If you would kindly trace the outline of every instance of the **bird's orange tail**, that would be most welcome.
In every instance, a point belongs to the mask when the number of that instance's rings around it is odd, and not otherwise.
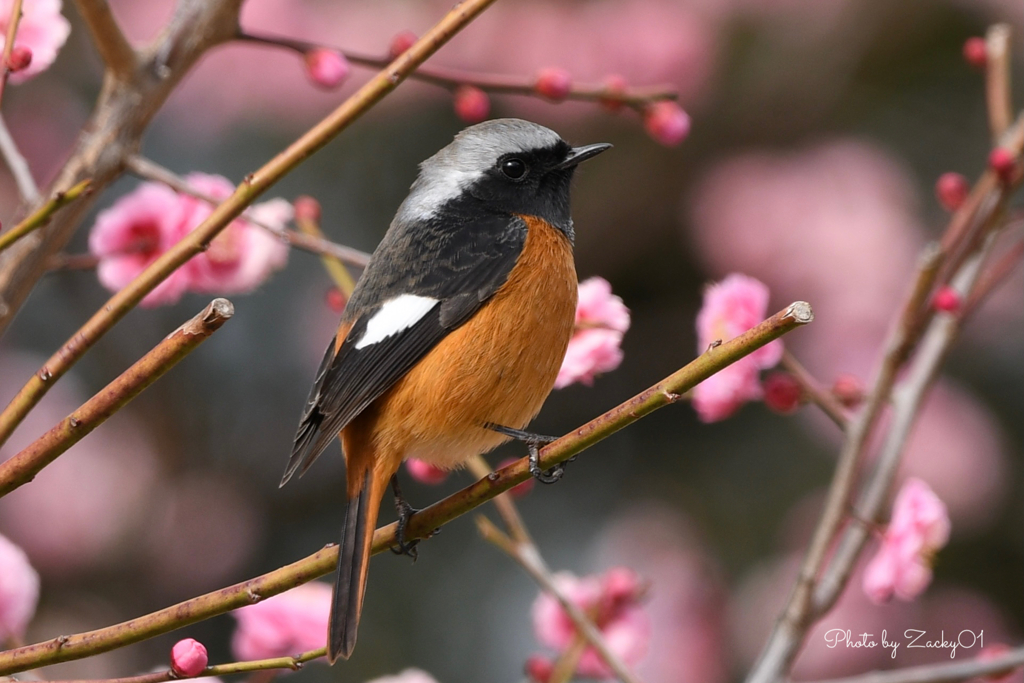
[[[381,500],[391,474],[370,466],[361,477],[358,492],[349,494],[343,530],[329,626],[328,660],[333,664],[338,658],[348,659],[354,649],[363,602],[372,543]]]

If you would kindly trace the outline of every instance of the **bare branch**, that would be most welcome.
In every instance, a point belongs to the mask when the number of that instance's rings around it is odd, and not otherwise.
[[[127,80],[133,76],[139,61],[137,54],[125,37],[112,13],[106,0],[74,0],[87,26],[97,49],[109,72],[116,80]]]
[[[35,230],[40,228],[47,224],[54,214],[61,208],[89,193],[90,180],[83,180],[75,186],[64,192],[56,192],[51,199],[34,212],[8,231],[0,234],[0,251],[2,251],[18,240]]]
[[[39,190],[27,161],[21,153],[9,131],[2,116],[0,116],[0,152],[13,176],[20,195],[23,200],[31,204],[37,203],[40,199]]]
[[[984,659],[980,657],[968,661],[945,664],[936,664],[903,668],[890,671],[878,672],[819,682],[820,683],[957,683],[978,677],[985,677],[995,681],[996,675],[1008,673],[1024,664],[1024,646],[1001,656]]]
[[[789,351],[785,349],[782,359],[782,365],[797,381],[809,399],[823,411],[840,429],[845,431],[848,421],[846,411],[832,393],[822,387],[819,383]]]
[[[997,143],[1011,123],[1013,118],[1010,47],[1011,26],[1007,24],[995,24],[988,29],[985,40],[986,52],[986,99],[992,140]]]

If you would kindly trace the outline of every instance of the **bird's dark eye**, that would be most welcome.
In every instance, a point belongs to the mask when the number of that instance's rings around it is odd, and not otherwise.
[[[509,158],[500,163],[500,167],[503,174],[509,178],[515,180],[521,179],[527,173],[527,166],[521,159],[515,158]]]

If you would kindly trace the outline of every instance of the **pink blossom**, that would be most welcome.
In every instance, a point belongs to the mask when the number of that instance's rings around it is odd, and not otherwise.
[[[233,613],[239,624],[232,640],[232,651],[237,658],[242,661],[288,656],[326,646],[328,624],[332,595],[332,587],[322,582],[310,582],[255,604],[238,609]]]
[[[23,640],[29,622],[34,615],[39,595],[40,580],[23,550],[0,534],[0,648],[6,642]]]
[[[332,89],[340,86],[349,74],[351,69],[344,55],[337,51],[323,48],[315,48],[305,54],[304,59],[307,75],[314,84],[325,89]]]
[[[697,316],[698,352],[703,353],[713,343],[731,339],[747,331],[763,320],[767,312],[769,289],[758,280],[741,274],[731,274],[722,281],[705,289],[703,306]],[[745,402],[762,398],[762,390],[759,380],[759,370],[773,366],[780,361],[783,349],[781,341],[776,340],[755,351],[700,383],[693,391],[693,405],[702,421],[709,422],[718,421],[731,415]]]
[[[444,481],[448,476],[449,472],[429,463],[413,458],[409,458],[406,462],[406,469],[413,478],[419,482],[431,485],[435,485]]]
[[[208,666],[208,655],[207,650],[203,644],[191,638],[178,641],[171,650],[171,663],[173,671],[181,676],[192,677],[198,676]]]
[[[215,237],[206,251],[192,258],[183,268],[191,291],[213,294],[233,294],[250,292],[258,286],[274,271],[284,266],[287,261],[288,249],[282,241],[268,231],[242,218],[235,220]],[[293,207],[283,199],[273,199],[264,203],[255,205],[244,214],[255,220],[280,229],[293,217]],[[185,180],[197,190],[218,200],[226,199],[234,190],[233,184],[224,177],[200,173],[190,173]],[[208,202],[186,195],[179,196],[182,207],[182,221],[186,232],[193,230],[213,213],[213,207]]]
[[[556,67],[545,67],[538,72],[535,87],[536,92],[554,101],[561,101],[565,99],[571,90],[572,80],[570,73],[564,69]]]
[[[429,674],[419,669],[413,668],[409,668],[397,674],[374,679],[367,683],[437,683],[436,679]]]
[[[644,112],[644,125],[649,135],[660,144],[667,146],[674,146],[679,144],[688,136],[691,126],[691,120],[689,116],[675,101],[662,101],[648,106]]]
[[[964,44],[962,50],[963,57],[968,64],[978,69],[984,69],[987,64],[987,51],[984,38],[975,36],[967,39]]]
[[[26,48],[31,56],[30,62],[21,70],[12,73],[10,79],[12,83],[20,83],[45,70],[53,63],[60,49],[64,44],[71,30],[70,24],[61,13],[61,0],[29,0],[22,4],[22,15],[15,40],[15,48]],[[0,0],[0,49],[4,49],[13,0]]]
[[[556,574],[554,578],[556,585],[566,597],[589,615],[600,630],[609,648],[627,664],[635,664],[646,654],[650,638],[650,625],[646,614],[638,605],[646,587],[631,570],[619,567],[611,569],[602,576],[594,575],[578,578],[567,572]],[[535,635],[542,644],[562,652],[573,643],[576,637],[575,626],[554,597],[542,592],[533,604],[532,611]],[[577,672],[584,677],[607,678],[613,675],[594,648],[587,648],[577,664]]]
[[[89,246],[91,253],[99,258],[97,273],[100,283],[113,292],[122,289],[182,237],[182,207],[176,194],[165,186],[153,183],[142,183],[132,192],[122,197],[111,207],[99,213],[89,236]],[[141,305],[145,307],[172,304],[178,301],[189,286],[187,275],[179,268],[143,298]]]
[[[881,547],[864,572],[863,589],[870,599],[877,604],[885,604],[894,595],[904,601],[914,600],[927,586],[932,577],[931,562],[934,554],[947,543],[950,531],[950,522],[945,505],[925,482],[912,477],[904,483],[894,501],[891,521],[882,539]]]
[[[589,386],[597,375],[614,370],[621,363],[623,355],[620,347],[623,335],[629,329],[630,315],[621,298],[612,294],[611,285],[601,277],[592,277],[580,283],[575,322],[576,330],[571,340],[555,383],[555,388],[563,388],[575,382],[580,382]]]
[[[467,123],[475,124],[481,122],[487,118],[490,110],[490,102],[486,93],[477,87],[468,85],[461,85],[455,90],[453,103],[454,109],[458,117]]]

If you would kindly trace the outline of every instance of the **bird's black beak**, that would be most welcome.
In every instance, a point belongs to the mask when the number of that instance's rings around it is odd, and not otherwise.
[[[610,143],[598,143],[594,144],[572,148],[566,158],[554,167],[555,170],[562,170],[574,167],[580,163],[612,147]]]

